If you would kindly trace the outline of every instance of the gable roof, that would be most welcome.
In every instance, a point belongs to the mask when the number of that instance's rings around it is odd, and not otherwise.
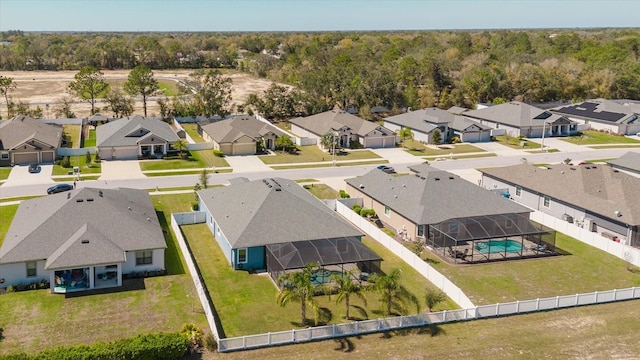
[[[227,240],[233,248],[249,247],[298,241],[361,236],[362,233],[306,190],[293,181],[281,178],[269,178],[198,191],[199,196],[223,232]]]
[[[7,150],[11,150],[22,144],[33,141],[40,143],[49,149],[57,149],[62,139],[63,128],[61,126],[49,125],[24,115],[18,115],[9,120],[0,123],[0,149]]]
[[[608,164],[613,167],[640,173],[640,153],[629,151],[621,156],[617,159],[607,161],[607,165]]]
[[[392,131],[373,122],[367,121],[342,110],[332,110],[306,117],[300,117],[289,120],[290,122],[315,134],[321,136],[329,132],[338,130],[346,126],[350,129],[352,133],[360,136],[364,136],[376,130],[380,132],[384,135],[393,135]]]
[[[424,133],[428,133],[436,129],[437,125],[446,125],[450,128],[456,131],[463,132],[472,126],[476,126],[482,130],[489,130],[490,127],[468,119],[462,116],[456,115],[448,111],[433,107],[412,111],[407,113],[386,118],[385,121],[401,126],[410,128]]]
[[[450,219],[477,216],[531,212],[531,210],[490,191],[473,184],[451,173],[437,169],[425,164],[410,168],[419,173],[415,175],[393,176],[376,169],[369,172],[362,176],[345,180],[350,185],[393,210],[397,213],[417,224],[435,224]]]
[[[464,116],[479,120],[485,120],[507,125],[518,128],[529,127],[544,127],[544,122],[553,123],[559,120],[568,123],[575,123],[558,114],[554,114],[549,111],[540,109],[531,105],[516,101],[505,103],[488,107],[481,109],[464,112]]]
[[[229,118],[215,120],[208,124],[202,126],[202,130],[218,143],[228,143],[236,141],[246,135],[254,140],[262,137],[270,132],[278,136],[282,136],[283,132],[274,126],[259,120],[252,116],[244,115],[240,115]]]
[[[636,190],[640,188],[640,179],[634,177],[604,165],[588,165],[574,166],[562,164],[552,165],[542,168],[527,164],[521,164],[512,166],[493,168],[481,170],[484,175],[504,181],[579,207],[593,213],[631,225],[640,225],[640,193]],[[617,218],[614,214],[615,211],[620,211],[622,216]]]
[[[554,112],[565,115],[578,117],[608,123],[622,123],[635,121],[638,117],[638,113],[640,113],[640,105],[631,101],[626,102],[621,100],[615,101],[599,98],[584,101],[579,103],[566,106],[561,106],[550,110]]]
[[[148,134],[154,135],[166,140],[170,143],[172,143],[180,139],[170,126],[170,125],[157,118],[146,118],[137,115],[128,118],[124,118],[101,125],[96,128],[96,132],[97,146],[129,146],[136,145]],[[136,131],[138,136],[133,136]]]
[[[161,227],[148,193],[142,190],[122,188],[118,189],[105,189],[83,188],[39,198],[23,201],[17,211],[0,250],[0,263],[11,263],[47,259],[45,269],[76,266],[124,262],[124,251],[148,250],[166,247]]]

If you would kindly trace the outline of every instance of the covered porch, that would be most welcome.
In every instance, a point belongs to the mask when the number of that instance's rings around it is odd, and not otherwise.
[[[158,156],[165,155],[167,154],[168,146],[169,145],[165,143],[163,144],[140,144],[138,147],[138,156],[147,156],[154,155]]]
[[[121,264],[113,264],[109,265],[91,266],[69,268],[65,269],[60,269],[52,271],[50,277],[51,293],[65,293],[83,291],[94,289],[117,287],[122,286],[122,269]]]

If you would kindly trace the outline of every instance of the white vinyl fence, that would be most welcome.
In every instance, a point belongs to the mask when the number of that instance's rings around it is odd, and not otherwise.
[[[336,201],[336,211],[378,242],[383,245],[397,256],[403,260],[445,293],[462,308],[472,308],[475,306],[462,290],[431,266],[410,250],[389,236],[381,230],[374,224],[367,220],[339,201]]]
[[[173,125],[175,126],[177,130],[176,132],[181,130],[184,131],[185,135],[185,138],[188,145],[194,144],[196,143],[181,125],[180,122],[176,121],[173,121]]]
[[[590,231],[577,225],[552,216],[539,211],[535,211],[530,214],[530,219],[574,238],[624,260],[636,266],[640,266],[640,249],[634,248],[608,239],[595,232]]]

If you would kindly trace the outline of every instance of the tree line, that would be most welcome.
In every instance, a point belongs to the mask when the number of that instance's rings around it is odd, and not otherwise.
[[[459,106],[472,107],[478,103],[518,100],[530,103],[593,98],[617,98],[640,99],[639,29],[595,29],[591,30],[526,30],[290,33],[28,33],[16,31],[2,33],[0,51],[0,70],[78,70],[88,66],[98,69],[131,69],[142,64],[152,69],[179,68],[230,68],[293,86],[274,89],[264,97],[253,97],[247,104],[249,109],[273,114],[275,118],[284,118],[318,112],[337,106],[356,109],[362,117],[371,118],[370,110],[372,106],[382,105],[392,109]],[[176,100],[173,109],[182,113],[193,113],[193,107]]]

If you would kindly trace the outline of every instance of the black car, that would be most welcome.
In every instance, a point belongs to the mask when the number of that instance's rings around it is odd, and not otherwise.
[[[33,163],[29,164],[28,172],[30,173],[36,173],[40,172],[41,168],[37,163]]]
[[[53,194],[57,193],[71,190],[74,188],[73,185],[64,183],[60,184],[58,184],[51,187],[47,189],[47,194]]]
[[[389,174],[395,174],[396,172],[394,168],[392,167],[387,166],[383,165],[381,165],[377,167],[377,169]]]

